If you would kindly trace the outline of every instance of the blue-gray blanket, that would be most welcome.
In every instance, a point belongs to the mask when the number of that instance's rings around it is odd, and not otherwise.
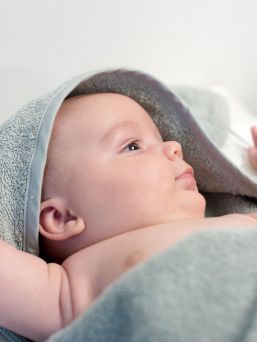
[[[67,328],[54,336],[48,341],[232,341],[253,341],[255,334],[255,297],[257,292],[256,257],[257,237],[255,231],[246,227],[244,230],[199,233],[131,270],[116,282],[109,286],[90,309]],[[219,147],[225,142],[229,124],[225,106],[221,98],[202,96],[213,110],[206,109],[206,115],[194,115],[190,109],[196,102],[196,97],[186,104],[176,92],[172,91],[150,76],[138,72],[122,70],[96,72],[76,77],[56,89],[25,106],[0,127],[0,237],[20,249],[38,256],[39,250],[38,233],[41,190],[48,145],[55,116],[65,97],[88,93],[112,92],[129,96],[145,108],[158,126],[164,140],[176,140],[181,143],[186,161],[193,166],[200,191],[204,194],[207,200],[207,215],[220,215],[233,212],[249,212],[257,209],[257,184],[244,174],[221,153]],[[21,337],[0,327],[0,341],[24,341]],[[196,105],[193,112],[197,114]]]

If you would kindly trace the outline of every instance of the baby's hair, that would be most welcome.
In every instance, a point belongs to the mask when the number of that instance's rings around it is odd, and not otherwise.
[[[45,166],[43,180],[42,185],[41,198],[41,202],[45,200],[49,197],[48,194],[48,185],[50,181],[51,177],[52,170],[52,166],[50,166],[51,162],[50,158],[47,157],[46,163]]]
[[[79,97],[87,95],[82,95],[80,96],[74,96],[66,99],[60,109],[56,116],[50,139],[44,173],[43,180],[41,199],[41,201],[45,200],[51,197],[60,194],[64,190],[66,185],[70,180],[70,176],[67,165],[68,165],[67,154],[70,150],[70,146],[68,142],[67,136],[69,133],[70,124],[68,119],[70,114],[64,115],[61,110],[63,105],[66,103],[71,103]]]
[[[50,196],[49,190],[52,186],[53,185],[52,178],[54,177],[54,173],[53,171],[54,167],[53,162],[53,156],[52,147],[53,143],[52,142],[54,133],[53,132],[51,139],[50,143],[49,143],[47,156],[44,173],[42,185],[41,198],[41,202],[49,198]]]
[[[51,136],[49,144],[43,179],[42,185],[41,198],[41,202],[55,195],[56,191],[61,187],[61,183],[63,182],[65,177],[62,176],[62,168],[63,170],[62,161],[63,156],[61,144],[58,138],[59,132],[58,134],[58,129],[57,120],[56,120]]]

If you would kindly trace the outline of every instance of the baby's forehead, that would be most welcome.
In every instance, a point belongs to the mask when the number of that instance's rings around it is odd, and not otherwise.
[[[148,113],[135,101],[123,95],[113,94],[106,96],[106,94],[96,94],[92,95],[83,95],[67,98],[64,102],[56,116],[48,148],[48,160],[54,160],[61,159],[67,162],[76,156],[70,157],[74,151],[81,153],[82,147],[87,146],[87,153],[91,146],[94,150],[98,146],[105,146],[107,139],[103,140],[109,131],[125,121],[136,122],[138,129],[125,128],[123,132],[134,132],[133,137],[139,137],[141,131],[145,134],[151,134],[161,141],[162,139],[160,132]],[[122,116],[122,121],[120,117],[121,104],[132,104],[132,118],[137,117],[141,115],[142,120],[133,121],[129,112]],[[106,115],[95,115],[96,111],[91,111],[92,107],[87,105],[89,100],[100,113],[105,109],[104,103],[109,103],[108,100],[111,100],[112,106],[110,111],[105,112]],[[101,140],[105,142],[100,145]],[[111,137],[108,141],[112,140],[112,134]],[[132,125],[129,127],[137,127]]]
[[[102,121],[107,121],[114,123],[124,119],[134,120],[140,123],[145,123],[153,125],[158,130],[153,120],[147,111],[137,102],[133,99],[127,96],[115,93],[97,93],[93,94],[86,94],[70,97],[65,100],[60,108],[58,116],[63,121],[66,119],[72,123],[75,120],[83,120],[83,122],[89,122],[94,119],[94,116]]]

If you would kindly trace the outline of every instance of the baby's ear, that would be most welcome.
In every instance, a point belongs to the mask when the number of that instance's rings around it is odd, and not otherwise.
[[[45,237],[51,240],[59,241],[66,240],[72,237],[81,233],[85,229],[85,225],[83,219],[74,215],[72,215],[61,198],[52,198],[42,202],[40,212],[40,233]]]

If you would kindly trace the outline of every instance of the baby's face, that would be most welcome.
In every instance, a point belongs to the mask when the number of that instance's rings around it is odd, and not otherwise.
[[[163,142],[158,130],[147,112],[138,104],[130,98],[116,94],[94,94],[70,98],[64,102],[57,117],[55,128],[61,151],[58,157],[58,163],[62,163],[63,177],[67,178],[65,188],[59,190],[66,199],[67,204],[75,214],[82,217],[86,226],[84,234],[85,245],[89,245],[121,233],[135,229],[183,218],[200,217],[204,216],[205,201],[198,191],[194,178],[190,175],[180,176],[191,168],[182,158],[181,146],[175,142]]]

